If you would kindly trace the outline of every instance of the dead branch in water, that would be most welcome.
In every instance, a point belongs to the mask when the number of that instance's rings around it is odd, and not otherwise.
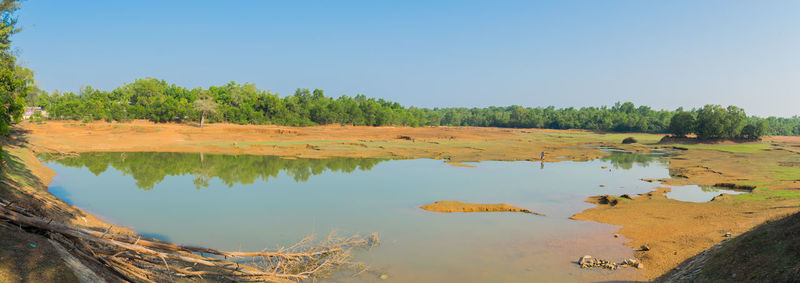
[[[311,238],[307,238],[293,246],[268,252],[231,252],[199,247],[185,246],[145,237],[111,233],[109,228],[102,232],[55,222],[37,217],[10,203],[0,200],[0,218],[22,227],[41,230],[68,247],[74,247],[75,254],[89,260],[101,263],[124,279],[131,281],[150,282],[172,281],[176,278],[186,277],[213,278],[241,281],[291,282],[328,275],[335,269],[349,263],[351,258],[350,252],[353,248],[372,247],[377,245],[377,236],[373,234],[366,237],[335,238],[331,235],[324,241],[314,244]]]

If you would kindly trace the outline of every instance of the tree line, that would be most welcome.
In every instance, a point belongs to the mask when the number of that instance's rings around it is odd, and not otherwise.
[[[768,118],[748,117],[742,109],[734,106],[707,105],[702,108],[685,111],[681,108],[674,111],[656,110],[646,106],[635,106],[632,102],[617,103],[612,106],[575,108],[533,107],[516,106],[475,108],[428,108],[406,107],[396,102],[368,97],[364,95],[329,97],[321,90],[297,89],[293,95],[283,96],[256,88],[254,84],[239,84],[232,82],[219,86],[189,89],[152,78],[143,78],[108,91],[85,87],[77,93],[56,91],[51,93],[33,88],[25,99],[28,105],[41,107],[47,111],[50,119],[125,121],[136,119],[145,119],[155,122],[224,122],[240,124],[268,124],[292,126],[305,126],[334,124],[368,126],[400,125],[405,126],[459,126],[570,129],[580,129],[610,132],[671,133],[681,135],[695,133],[702,138],[735,138],[768,135],[800,135],[800,117],[786,118]]]
[[[680,111],[672,116],[670,123],[669,132],[678,137],[685,137],[689,134],[696,134],[697,138],[701,140],[726,139],[756,140],[770,132],[768,120],[764,119],[754,118],[748,119],[743,109],[735,106],[728,106],[726,109],[719,105],[707,105],[702,108],[691,112],[686,112]]]

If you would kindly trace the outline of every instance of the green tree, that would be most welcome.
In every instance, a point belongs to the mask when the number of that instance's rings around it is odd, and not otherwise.
[[[719,105],[706,105],[698,111],[695,129],[697,135],[700,140],[705,140],[721,138],[725,137],[725,121],[727,114],[726,109]]]
[[[17,73],[16,58],[10,53],[11,36],[19,31],[16,27],[17,19],[13,16],[19,7],[19,2],[15,0],[3,0],[0,4],[0,135],[7,137],[10,133],[12,123],[18,122],[24,110],[25,102],[24,98],[27,91],[27,81]],[[2,147],[0,147],[0,161],[3,158]]]
[[[695,119],[691,112],[685,112],[681,111],[672,116],[669,126],[669,130],[672,135],[679,137],[684,137],[689,134],[694,132]]]
[[[726,114],[723,120],[724,128],[724,137],[731,139],[740,137],[743,128],[747,123],[747,117],[744,110],[738,107],[734,106],[728,106],[726,110]]]
[[[759,119],[754,121],[749,124],[745,125],[741,131],[740,137],[744,139],[753,140],[757,140],[766,134],[769,126],[767,121],[763,119]]]
[[[212,97],[206,95],[206,97],[199,99],[194,101],[194,109],[199,112],[201,112],[201,120],[200,126],[202,129],[207,113],[215,113],[219,105],[214,101]]]

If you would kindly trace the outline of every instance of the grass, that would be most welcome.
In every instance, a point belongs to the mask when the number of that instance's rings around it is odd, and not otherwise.
[[[663,135],[651,134],[643,134],[625,133],[620,134],[602,134],[598,135],[596,134],[592,134],[598,139],[605,142],[616,143],[621,143],[623,139],[628,137],[632,137],[637,140],[638,143],[646,144],[657,143],[662,139]]]
[[[659,142],[663,136],[658,134],[628,133],[606,133],[584,132],[555,132],[551,133],[543,132],[533,132],[528,135],[532,135],[541,141],[541,138],[552,141],[557,141],[561,142],[565,139],[569,139],[570,142],[596,142],[621,143],[624,138],[631,137],[636,139],[638,143],[645,144],[651,144]]]
[[[678,146],[684,147],[690,149],[697,149],[716,150],[725,152],[736,153],[754,153],[771,148],[768,144],[762,143],[754,143],[752,144],[725,144],[721,145],[709,144],[682,144]]]
[[[735,184],[739,185],[750,186],[756,186],[756,187],[769,185],[774,183],[770,182],[763,182],[747,181],[743,181],[741,182],[736,182]]]
[[[776,179],[781,180],[787,181],[800,180],[800,168],[794,167],[787,167],[779,166],[772,169],[774,173],[773,177]]]
[[[771,198],[781,198],[785,199],[800,198],[800,191],[784,190],[777,190],[771,189],[764,187],[759,187],[754,190],[750,193],[736,195],[736,200],[754,200],[758,201],[765,200]]]
[[[795,214],[784,218],[762,224],[754,229],[722,244],[720,248],[711,253],[701,271],[693,280],[699,282],[714,281],[723,282],[727,281],[756,282],[795,282],[800,276],[800,214]]]

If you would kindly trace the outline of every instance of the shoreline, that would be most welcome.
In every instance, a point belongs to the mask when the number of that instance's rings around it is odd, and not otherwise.
[[[22,152],[24,165],[33,168],[37,177],[46,179],[36,193],[44,195],[42,205],[54,210],[65,209],[75,215],[86,214],[100,230],[110,225],[50,194],[47,187],[54,173],[35,157],[36,153],[116,151],[186,152],[271,155],[311,158],[348,157],[407,159],[420,158],[443,159],[455,162],[494,160],[513,161],[539,161],[540,152],[547,152],[546,162],[592,160],[606,155],[597,146],[608,146],[639,152],[665,147],[656,143],[662,135],[642,134],[599,134],[586,131],[455,127],[427,128],[327,126],[300,128],[290,127],[214,124],[201,128],[178,124],[156,124],[147,122],[117,123],[94,122],[85,124],[68,121],[50,121],[42,125],[25,123],[19,126],[28,145],[8,149]],[[713,185],[719,183],[759,183],[754,193],[765,198],[756,200],[726,195],[708,203],[689,203],[666,199],[660,191],[649,193],[618,206],[599,205],[574,215],[572,219],[587,220],[620,226],[619,234],[631,240],[627,245],[635,249],[644,244],[653,245],[652,251],[634,253],[644,263],[649,281],[667,272],[684,260],[722,241],[724,237],[714,237],[719,229],[729,229],[735,234],[740,234],[769,219],[800,210],[796,208],[772,209],[777,206],[796,203],[798,198],[770,195],[774,191],[789,191],[797,187],[796,181],[775,179],[766,164],[779,159],[788,162],[800,161],[800,155],[794,155],[792,151],[800,142],[790,139],[774,139],[764,143],[753,145],[699,145],[667,157],[672,178],[659,181],[666,185]],[[737,168],[738,160],[749,161],[756,156],[759,162],[750,168]],[[632,135],[645,144],[621,145],[621,139]],[[738,212],[732,216],[721,212],[731,209]]]

